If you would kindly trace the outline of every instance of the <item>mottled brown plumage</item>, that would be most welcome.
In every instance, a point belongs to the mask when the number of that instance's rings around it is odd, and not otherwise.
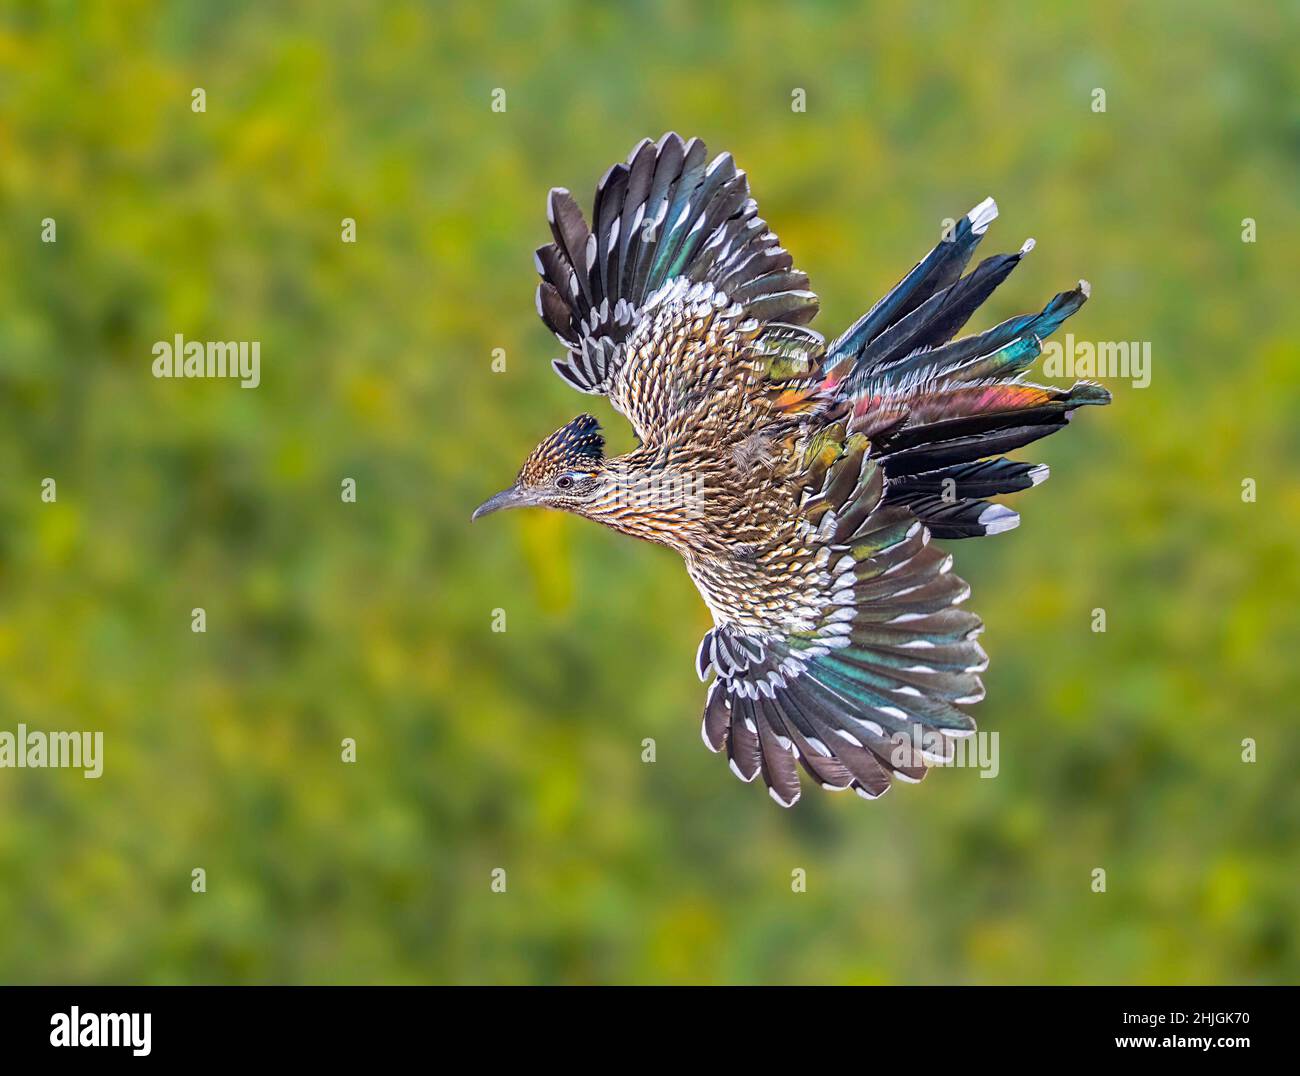
[[[699,675],[713,675],[704,717],[704,740],[747,782],[762,774],[774,799],[788,807],[800,796],[796,760],[821,785],[875,798],[896,778],[918,780],[975,726],[960,707],[983,697],[979,618],[958,608],[970,591],[929,538],[970,536],[1010,529],[1019,516],[986,498],[1029,487],[1046,478],[1046,468],[999,457],[1066,424],[1076,406],[1107,401],[1105,390],[1083,382],[1067,390],[1027,384],[1022,377],[1049,333],[1084,302],[1086,284],[1057,296],[1043,311],[952,341],[969,316],[1033,246],[987,260],[963,277],[965,265],[997,209],[982,202],[891,293],[831,345],[807,326],[818,306],[805,278],[758,215],[745,178],[726,153],[710,162],[702,143],[672,135],[640,145],[600,181],[590,229],[567,191],[552,191],[548,210],[555,241],[538,250],[538,312],[569,350],[555,369],[580,391],[603,395],[628,419],[642,444],[626,455],[606,459],[596,419],[584,414],[543,441],[525,462],[513,486],[474,513],[527,505],[564,509],[680,552],[716,623],[700,645]]]

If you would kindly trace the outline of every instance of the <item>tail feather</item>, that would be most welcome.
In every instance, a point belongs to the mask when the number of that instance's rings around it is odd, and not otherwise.
[[[942,391],[917,399],[911,412],[917,419],[889,434],[881,441],[875,455],[886,460],[886,473],[915,473],[916,467],[903,468],[896,460],[892,470],[888,461],[892,457],[905,455],[907,450],[939,444],[959,438],[994,434],[1012,427],[1039,425],[1063,426],[1069,413],[1080,406],[1109,403],[1110,395],[1104,388],[1089,382],[1078,382],[1067,390],[1024,384],[996,386],[990,393],[970,393],[966,390]],[[997,453],[991,451],[969,459],[982,459]]]
[[[988,257],[966,276],[959,275],[997,211],[990,199],[964,217],[950,242],[940,244],[880,302],[829,348],[819,391],[844,405],[848,433],[865,435],[871,442],[870,456],[881,461],[888,484],[885,502],[907,507],[939,538],[971,537],[1012,529],[1019,515],[987,498],[1028,488],[1046,478],[1046,468],[999,457],[1063,428],[1079,406],[1110,402],[1107,390],[1083,381],[1067,389],[1033,384],[1022,380],[1049,336],[1090,297],[1087,281],[1054,296],[1038,313],[1017,316],[983,332],[952,340],[959,329],[1035,245],[1029,239],[1017,253]]]
[[[882,446],[881,459],[888,481],[885,502],[904,504],[939,538],[976,537],[1010,530],[1020,523],[1017,513],[988,501],[988,497],[1022,490],[1041,483],[1049,475],[1046,466],[994,457],[1042,438],[1067,425],[1076,407],[1109,402],[1109,393],[1095,384],[1080,382],[1067,391],[1048,390],[1044,401],[1023,408],[986,413],[976,412],[923,425],[902,427]]]
[[[845,384],[845,392],[852,394],[858,386],[873,376],[888,374],[893,366],[922,349],[934,348],[947,343],[964,325],[975,311],[1007,277],[1023,258],[1023,252],[1009,255],[996,255],[981,262],[971,273],[934,295],[884,332],[864,348]]]
[[[1055,432],[1064,426],[1063,422],[1022,425],[1009,425],[993,433],[956,437],[906,450],[891,457],[892,473],[915,473],[983,459],[1020,448]]]
[[[1087,281],[1056,295],[1040,312],[1011,318],[982,333],[951,339],[1035,244],[1029,239],[1017,253],[988,257],[966,276],[960,274],[997,211],[990,198],[962,219],[950,241],[942,242],[828,350],[821,390],[849,407],[848,430],[872,439],[871,456],[882,461],[888,485],[885,501],[906,506],[938,537],[967,537],[1008,530],[1018,522],[1017,514],[986,499],[1038,484],[1046,469],[996,458],[1063,428],[1076,407],[1110,402],[1107,390],[1083,381],[1067,389],[1036,385],[1021,380],[1049,336],[1089,298]]]
[[[1087,281],[1080,281],[1076,288],[1056,295],[1040,313],[1012,318],[985,332],[965,337],[939,347],[918,349],[903,359],[863,380],[857,391],[861,397],[879,396],[912,385],[950,384],[1008,380],[1024,372],[1041,353],[1042,342],[1083,305],[1091,291]]]
[[[924,496],[956,498],[982,498],[1020,491],[1042,483],[1050,474],[1047,465],[1013,461],[1005,457],[952,466],[932,471],[900,476],[890,483],[887,500],[908,500]]]
[[[958,222],[951,237],[946,237],[885,296],[828,348],[826,370],[830,384],[837,384],[858,365],[866,348],[885,331],[909,315],[938,292],[958,279],[992,220],[997,217],[997,207],[992,198],[986,198]]]

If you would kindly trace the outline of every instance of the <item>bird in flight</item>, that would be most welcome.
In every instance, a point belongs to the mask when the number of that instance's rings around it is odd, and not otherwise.
[[[536,250],[539,315],[568,351],[553,367],[577,391],[604,396],[631,424],[640,445],[626,454],[607,458],[597,419],[584,413],[542,441],[525,461],[513,485],[476,509],[474,518],[505,508],[535,506],[567,511],[678,551],[714,619],[697,652],[698,675],[709,683],[703,718],[703,741],[746,783],[761,776],[775,802],[789,808],[800,798],[799,765],[821,786],[877,799],[897,779],[916,782],[977,727],[962,707],[984,698],[980,618],[961,607],[970,590],[930,539],[967,538],[1011,530],[1020,516],[993,498],[1040,484],[1049,469],[1003,455],[1063,428],[1081,405],[1108,403],[1108,391],[1087,381],[1062,389],[1025,379],[1046,338],[1086,301],[1087,282],[1055,296],[1043,309],[958,338],[966,321],[1034,246],[965,267],[998,210],[991,198],[976,206],[882,299],[831,343],[810,327],[819,301],[759,213],[744,173],[726,152],[710,159],[704,143],[670,133],[641,143],[597,184],[590,226],[567,189],[551,189],[547,213],[554,241]]]

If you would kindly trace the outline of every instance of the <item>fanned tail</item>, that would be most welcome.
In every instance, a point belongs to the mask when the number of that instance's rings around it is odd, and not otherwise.
[[[984,332],[953,340],[966,321],[1035,246],[1030,239],[1016,253],[988,257],[966,276],[960,275],[998,209],[990,198],[974,208],[885,298],[828,348],[821,393],[832,394],[850,408],[849,430],[870,436],[889,480],[886,501],[907,505],[937,538],[973,537],[1007,530],[1019,524],[1018,513],[986,499],[1037,485],[1047,477],[1047,468],[1008,460],[1000,456],[1063,428],[1080,405],[1109,403],[1110,394],[1098,385],[1082,381],[1065,390],[1024,381],[1046,338],[1083,305],[1091,292],[1086,280],[1054,297],[1040,312],[1012,318]]]

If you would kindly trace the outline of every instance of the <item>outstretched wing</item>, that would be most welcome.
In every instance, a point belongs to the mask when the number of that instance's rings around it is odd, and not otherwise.
[[[762,775],[775,801],[789,807],[800,797],[797,761],[817,783],[833,791],[852,787],[867,799],[887,792],[892,776],[916,782],[925,775],[927,763],[951,758],[952,739],[972,734],[976,724],[957,707],[984,697],[979,675],[988,660],[975,638],[983,628],[978,617],[959,608],[970,588],[950,571],[952,558],[931,547],[929,532],[909,509],[885,503],[885,474],[863,435],[851,435],[829,467],[824,453],[815,453],[801,479],[804,494],[795,538],[766,554],[765,572],[782,594],[796,594],[782,626],[760,631],[723,622],[705,634],[697,662],[702,680],[715,673],[704,715],[703,738],[712,751],[727,751],[732,769],[745,782]]]
[[[746,318],[799,326],[814,318],[818,303],[805,274],[793,268],[792,260],[760,217],[745,175],[726,152],[710,160],[704,143],[695,138],[687,142],[671,131],[656,142],[643,140],[623,163],[613,165],[597,185],[591,227],[567,189],[552,189],[547,212],[554,242],[537,249],[535,261],[542,279],[537,292],[538,313],[568,350],[568,356],[552,363],[559,374],[581,392],[608,395],[612,381],[626,357],[628,339],[645,318],[648,304],[669,285],[683,292],[692,284],[710,285],[704,291],[742,309]]]

